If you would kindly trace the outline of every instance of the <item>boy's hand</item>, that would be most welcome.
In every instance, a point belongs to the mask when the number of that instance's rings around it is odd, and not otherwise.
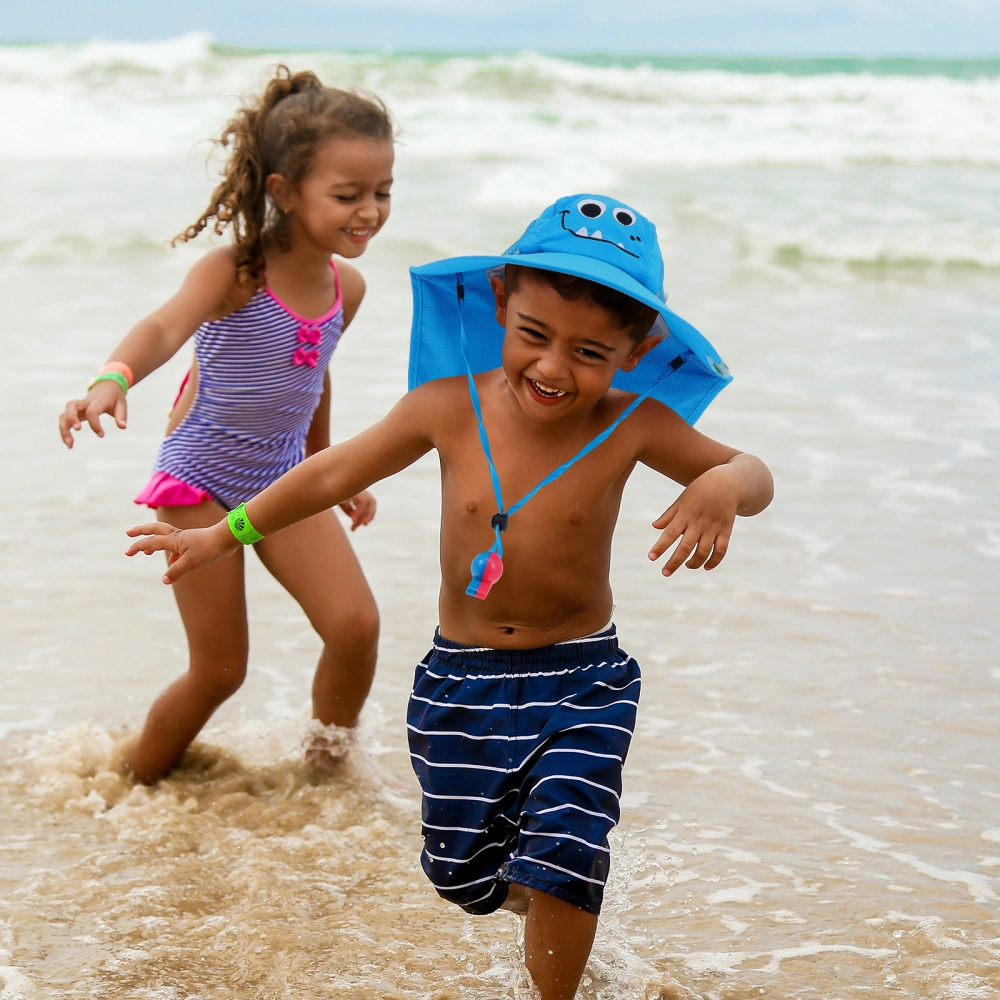
[[[692,482],[670,508],[652,524],[663,531],[648,555],[650,560],[656,560],[680,538],[680,543],[661,571],[668,578],[686,559],[688,568],[696,569],[702,566],[707,570],[715,568],[725,556],[739,504],[738,475],[731,466],[721,465],[710,469]]]
[[[156,551],[168,552],[168,568],[162,579],[165,584],[171,584],[189,571],[202,567],[238,550],[241,544],[233,535],[225,518],[209,528],[179,529],[163,522],[149,523],[131,528],[125,533],[129,536],[138,538],[125,553],[129,557],[141,552],[150,555]]]
[[[87,421],[96,435],[101,438],[105,434],[100,422],[100,416],[105,413],[113,415],[119,429],[126,429],[127,407],[125,394],[116,382],[109,380],[102,380],[94,385],[85,398],[69,401],[59,419],[60,435],[68,448],[72,448],[74,443],[72,432],[81,430],[83,420]]]
[[[351,531],[353,532],[360,526],[369,524],[374,518],[376,510],[376,500],[373,494],[366,490],[349,500],[339,505],[342,511],[348,515],[352,521]]]

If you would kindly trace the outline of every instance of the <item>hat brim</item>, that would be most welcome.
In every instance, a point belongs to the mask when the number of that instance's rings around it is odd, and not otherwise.
[[[574,254],[551,252],[542,252],[534,254],[518,254],[507,256],[473,256],[450,258],[413,269],[425,274],[440,274],[486,269],[509,264],[563,273],[590,280],[615,289],[661,312],[666,320],[669,312],[664,301],[647,289],[629,274],[601,260]]]
[[[622,390],[640,393],[648,391],[693,424],[716,395],[733,379],[713,346],[694,327],[667,307],[666,303],[625,272],[601,260],[568,253],[544,252],[529,254],[461,256],[410,268],[414,297],[414,310],[410,352],[409,381],[411,390],[428,379],[457,375],[465,370],[458,345],[456,282],[465,286],[464,312],[473,372],[498,367],[503,334],[494,317],[495,309],[486,271],[509,264],[574,275],[613,288],[658,311],[670,336],[648,353],[632,372],[618,372],[611,385]],[[455,320],[446,321],[449,312]],[[657,333],[658,322],[651,332]]]

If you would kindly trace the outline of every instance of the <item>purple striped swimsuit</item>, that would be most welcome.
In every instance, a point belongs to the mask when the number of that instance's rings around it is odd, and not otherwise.
[[[210,495],[228,510],[250,499],[304,459],[306,436],[322,393],[324,373],[343,330],[343,306],[339,275],[332,260],[339,294],[332,308],[325,315],[311,320],[294,312],[266,287],[257,291],[246,305],[223,318],[202,324],[194,335],[198,372],[197,392],[190,408],[177,428],[162,441],[153,470],[163,472]]]

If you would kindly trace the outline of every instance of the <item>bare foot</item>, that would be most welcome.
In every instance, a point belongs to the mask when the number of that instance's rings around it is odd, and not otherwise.
[[[507,898],[500,907],[519,915],[523,915],[527,914],[531,897],[531,891],[522,885],[515,883],[510,883]]]
[[[332,777],[339,769],[351,748],[355,738],[355,730],[351,728],[323,724],[314,718],[309,725],[304,743],[305,750],[304,757],[307,767],[316,775],[322,777]]]

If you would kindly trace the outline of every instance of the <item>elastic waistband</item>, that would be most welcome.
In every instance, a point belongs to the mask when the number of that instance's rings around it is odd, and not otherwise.
[[[487,670],[496,669],[512,673],[526,673],[536,670],[541,666],[551,667],[570,666],[619,659],[622,655],[618,644],[616,628],[612,622],[608,627],[592,635],[533,649],[511,650],[464,645],[444,637],[436,629],[433,646],[436,655],[461,664]]]

